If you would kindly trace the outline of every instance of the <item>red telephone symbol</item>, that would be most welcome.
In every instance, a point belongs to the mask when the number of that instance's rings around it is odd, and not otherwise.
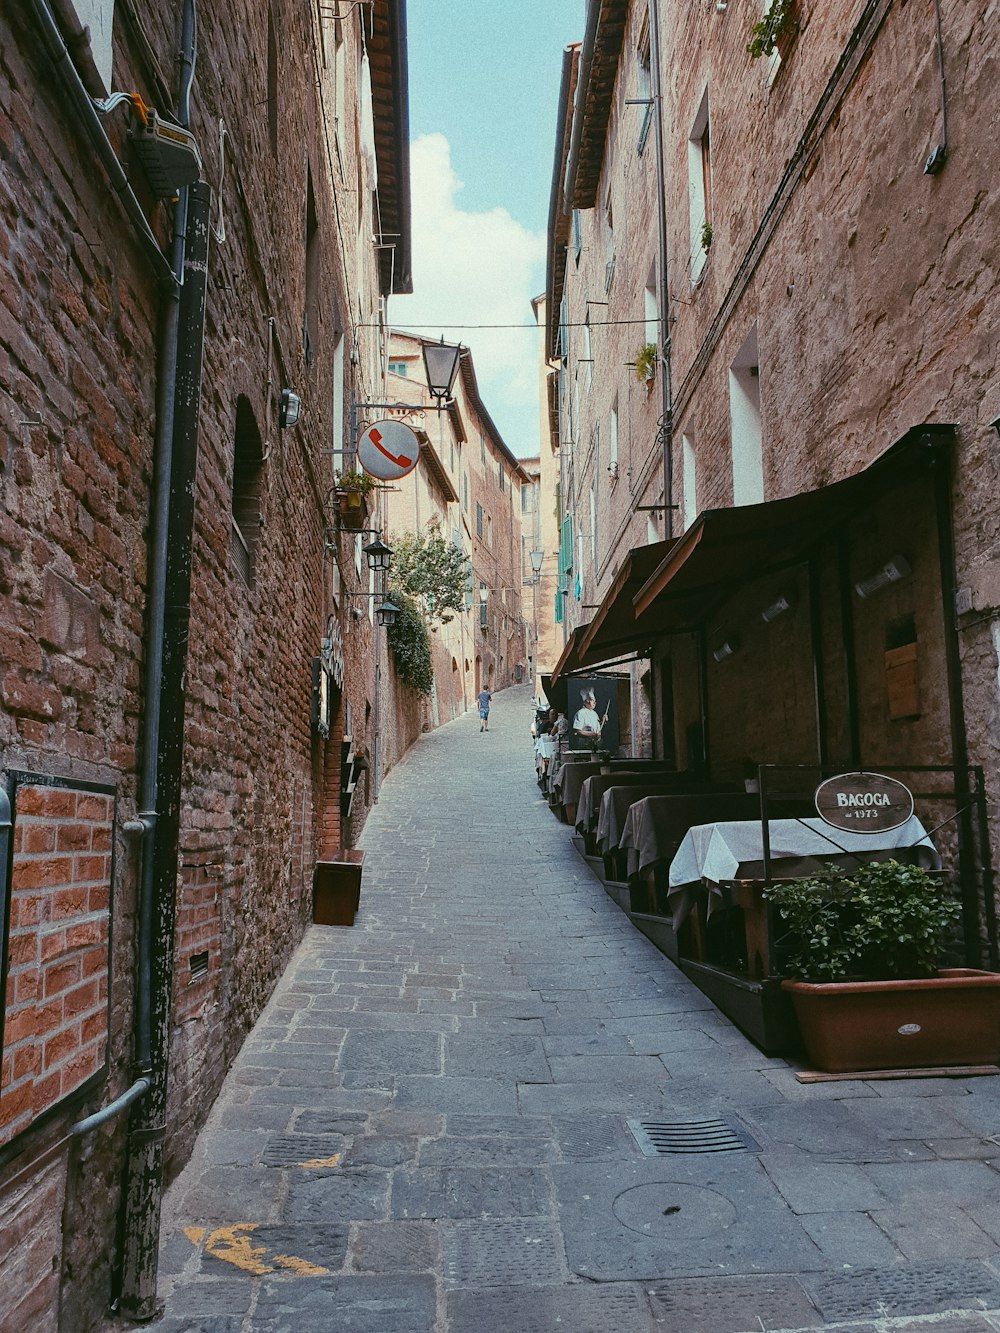
[[[377,428],[372,427],[369,432],[369,438],[376,448],[388,459],[397,466],[402,467],[409,467],[412,461],[404,455],[396,456],[387,450],[382,443],[382,438]]]

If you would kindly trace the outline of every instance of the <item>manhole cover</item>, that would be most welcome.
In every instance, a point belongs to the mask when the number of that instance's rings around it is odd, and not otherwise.
[[[709,1189],[681,1184],[663,1183],[637,1186],[623,1192],[614,1200],[613,1211],[618,1221],[631,1230],[647,1236],[676,1237],[686,1239],[704,1237],[731,1225],[736,1220],[737,1212],[733,1204],[723,1196]]]
[[[684,1153],[760,1152],[760,1146],[740,1124],[716,1118],[679,1122],[668,1122],[644,1119],[631,1119],[626,1122],[644,1155],[656,1157]]]

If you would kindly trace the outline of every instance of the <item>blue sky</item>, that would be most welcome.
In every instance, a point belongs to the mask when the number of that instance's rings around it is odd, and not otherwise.
[[[392,299],[389,316],[396,325],[465,342],[472,350],[483,400],[511,449],[522,457],[538,452],[537,340],[531,331],[474,329],[473,324],[532,323],[530,300],[544,289],[544,249],[563,47],[583,37],[585,0],[508,0],[505,5],[468,0],[410,0],[407,6],[410,98],[414,296]]]

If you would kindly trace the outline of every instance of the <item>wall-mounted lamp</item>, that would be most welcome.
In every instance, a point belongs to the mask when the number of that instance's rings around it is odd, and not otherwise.
[[[913,571],[908,561],[904,556],[897,554],[892,557],[875,573],[855,584],[855,592],[861,599],[867,599],[882,589],[892,584],[909,578]]]
[[[379,625],[387,628],[391,627],[395,624],[400,613],[400,608],[388,599],[376,607],[376,616]]]
[[[298,422],[301,410],[301,397],[288,388],[284,388],[281,392],[279,406],[279,428],[284,429],[291,428]]]
[[[481,604],[485,606],[488,600],[490,589],[485,585],[481,583],[479,590],[479,596]]]
[[[543,549],[535,549],[529,552],[529,558],[536,583],[539,577],[544,555]]]
[[[714,649],[712,653],[712,657],[717,663],[723,661],[734,654],[739,649],[739,640],[735,638],[727,638]]]
[[[393,551],[381,539],[380,535],[375,534],[374,539],[362,548],[367,560],[369,569],[377,571],[389,571]]]
[[[442,336],[440,343],[424,343],[422,349],[427,383],[430,392],[440,407],[451,398],[451,391],[459,364],[461,345],[446,345]]]
[[[761,611],[761,619],[766,623],[771,623],[792,608],[793,602],[791,595],[782,593],[769,605]]]

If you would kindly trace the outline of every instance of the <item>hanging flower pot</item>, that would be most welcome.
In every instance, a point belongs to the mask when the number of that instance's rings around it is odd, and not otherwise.
[[[352,491],[338,491],[337,496],[338,511],[340,515],[341,526],[348,531],[361,531],[365,528],[366,514],[364,498],[360,492]]]

